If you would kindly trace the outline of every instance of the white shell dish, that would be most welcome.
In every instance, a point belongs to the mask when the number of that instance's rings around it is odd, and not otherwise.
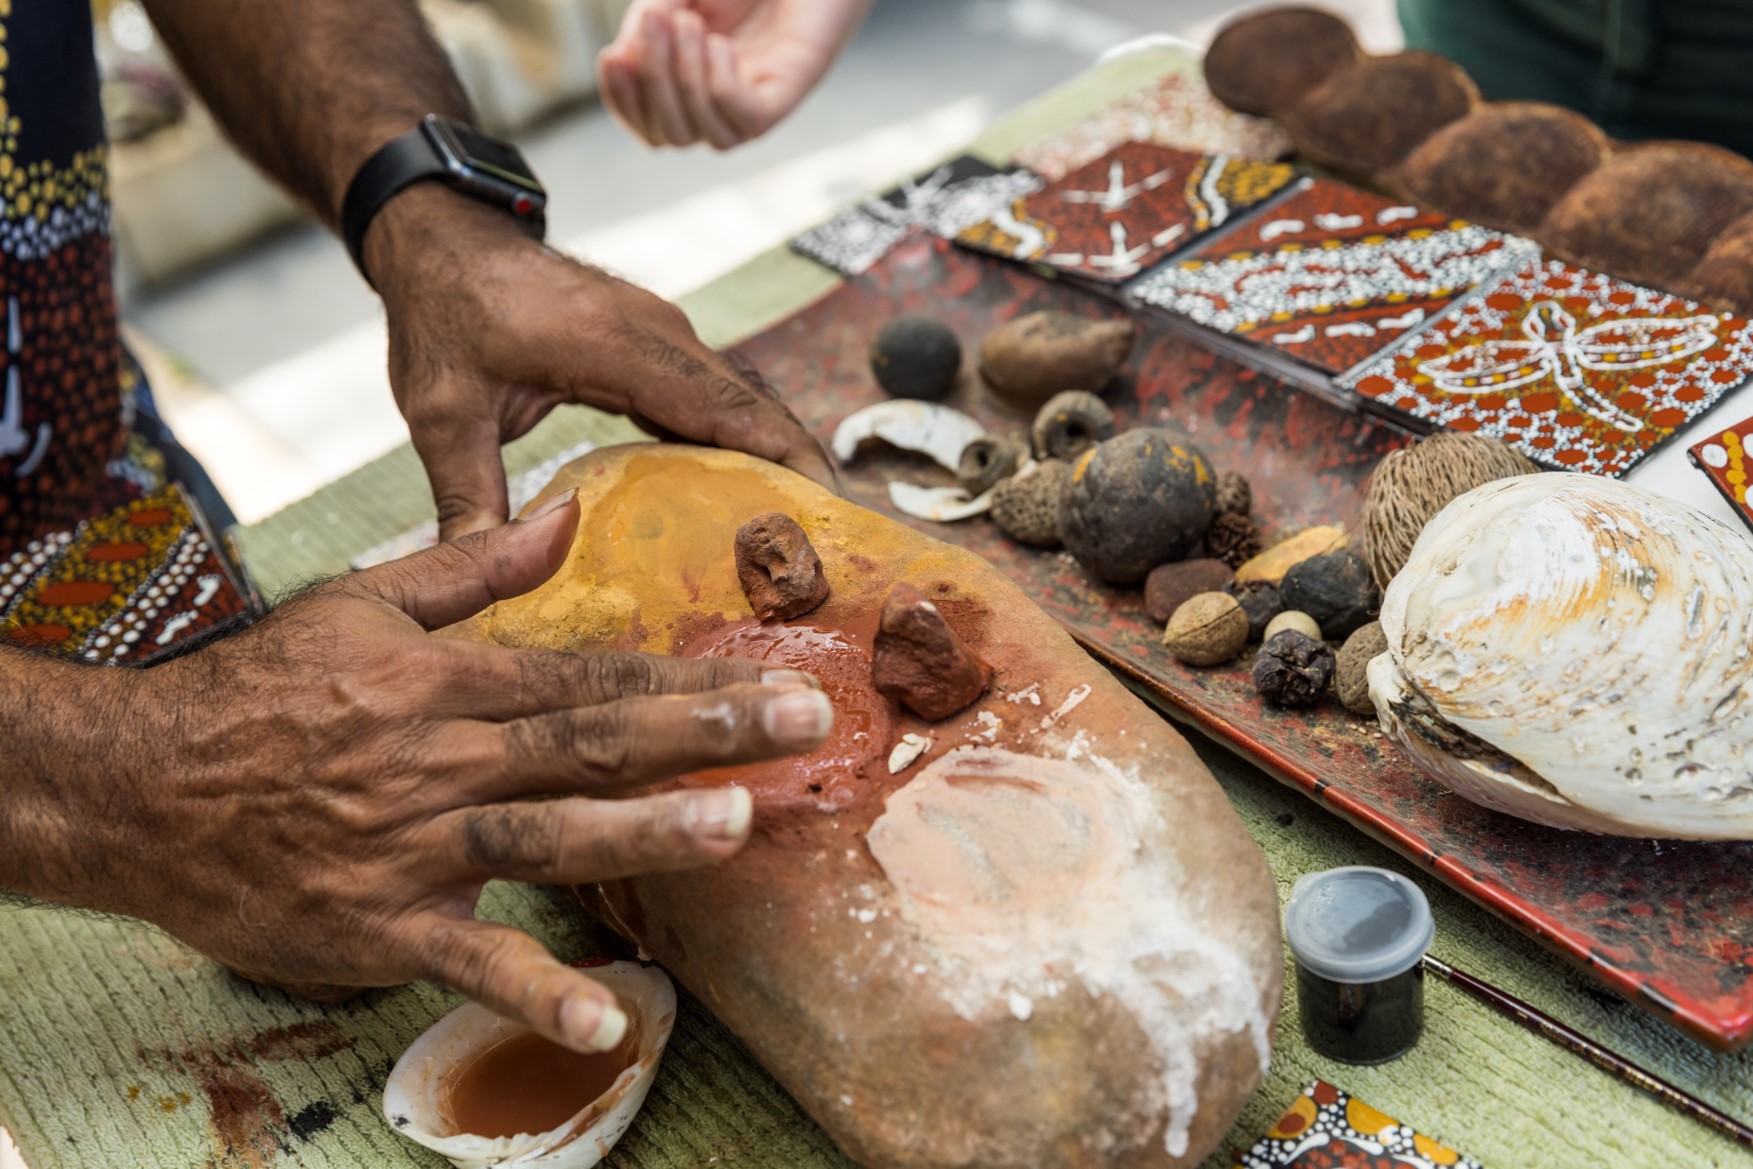
[[[602,1159],[628,1129],[647,1096],[674,1025],[676,1006],[673,984],[663,970],[629,962],[616,962],[588,969],[589,976],[615,992],[635,1034],[637,1057],[604,1094],[555,1130],[493,1139],[454,1131],[447,1099],[451,1074],[490,1047],[526,1030],[473,1002],[452,1011],[421,1035],[398,1060],[384,1088],[384,1115],[396,1132],[447,1157],[458,1169],[589,1169]]]
[[[901,449],[926,455],[950,471],[957,471],[963,447],[986,433],[984,427],[968,415],[938,403],[909,399],[890,399],[860,410],[844,419],[836,429],[830,444],[836,459],[842,464],[851,463],[862,443],[879,440]]]
[[[1385,595],[1381,618],[1389,649],[1369,666],[1370,690],[1383,728],[1443,785],[1480,804],[1555,827],[1625,835],[1704,839],[1753,839],[1753,543],[1746,535],[1680,503],[1607,479],[1577,474],[1549,473],[1496,481],[1460,496],[1431,520]]]

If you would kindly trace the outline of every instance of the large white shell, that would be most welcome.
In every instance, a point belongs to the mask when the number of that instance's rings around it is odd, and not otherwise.
[[[482,1051],[525,1029],[475,1003],[465,1004],[434,1024],[406,1050],[393,1069],[384,1089],[384,1116],[398,1133],[442,1154],[460,1169],[589,1169],[602,1159],[628,1129],[647,1096],[674,1025],[676,1002],[673,985],[663,970],[630,962],[615,962],[588,970],[589,976],[615,992],[634,1029],[638,1057],[602,1096],[553,1131],[494,1139],[453,1132],[446,1099],[450,1074]]]
[[[1609,479],[1551,472],[1498,481],[1463,494],[1431,520],[1385,594],[1381,620],[1390,648],[1369,667],[1370,688],[1383,728],[1444,784],[1476,802],[1549,825],[1627,835],[1709,839],[1753,839],[1753,547],[1748,536],[1682,504]]]
[[[890,399],[855,412],[840,423],[831,440],[832,451],[840,464],[850,463],[861,444],[873,440],[880,440],[902,449],[926,455],[950,471],[957,471],[962,450],[969,443],[985,434],[985,428],[971,417],[955,409],[932,402],[908,399]]]

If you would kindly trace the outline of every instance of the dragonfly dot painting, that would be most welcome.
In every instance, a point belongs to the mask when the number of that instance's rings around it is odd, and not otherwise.
[[[1730,314],[1716,314],[1686,299],[1551,260],[1529,262],[1483,288],[1415,338],[1342,379],[1367,401],[1429,424],[1497,436],[1547,466],[1610,476],[1622,475],[1753,372],[1753,323]]]

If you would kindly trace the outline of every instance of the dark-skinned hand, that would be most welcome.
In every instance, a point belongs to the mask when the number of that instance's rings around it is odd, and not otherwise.
[[[684,773],[812,749],[828,734],[832,707],[808,676],[735,659],[684,660],[627,653],[580,654],[495,647],[429,633],[542,583],[566,557],[580,513],[570,493],[533,515],[313,589],[244,632],[149,670],[83,668],[6,654],[0,684],[22,680],[55,700],[30,711],[33,741],[12,744],[0,821],[0,886],[55,901],[143,918],[246,976],[320,998],[423,978],[439,981],[558,1042],[586,1051],[613,1045],[625,1024],[611,993],[555,959],[529,935],[473,916],[486,880],[578,883],[706,865],[738,851],[750,832],[751,804],[744,788],[704,788],[622,799],[608,798]]]
[[[366,236],[366,264],[385,304],[389,329],[391,385],[431,482],[442,536],[448,538],[505,521],[509,510],[500,446],[526,433],[555,406],[574,401],[628,416],[651,433],[743,451],[778,462],[834,489],[835,475],[824,451],[757,375],[704,345],[680,309],[643,289],[570,259],[524,235],[510,215],[433,185],[413,187],[388,203]]]

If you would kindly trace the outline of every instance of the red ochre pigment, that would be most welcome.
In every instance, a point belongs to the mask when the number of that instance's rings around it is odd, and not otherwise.
[[[873,764],[886,757],[891,744],[892,704],[874,689],[868,647],[875,625],[875,614],[840,631],[823,629],[804,622],[758,624],[747,620],[715,632],[683,650],[686,657],[741,657],[764,661],[772,666],[806,671],[818,679],[834,706],[834,726],[824,745],[808,755],[713,770],[691,777],[690,782],[705,785],[737,784],[748,787],[757,800],[800,800],[843,805],[853,798],[857,781],[870,775]]]
[[[633,1064],[636,1046],[632,1030],[620,1046],[608,1053],[581,1054],[562,1047],[533,1032],[520,1032],[488,1048],[448,1075],[444,1103],[455,1131],[490,1138],[546,1133],[559,1127],[609,1090],[621,1072]]]

